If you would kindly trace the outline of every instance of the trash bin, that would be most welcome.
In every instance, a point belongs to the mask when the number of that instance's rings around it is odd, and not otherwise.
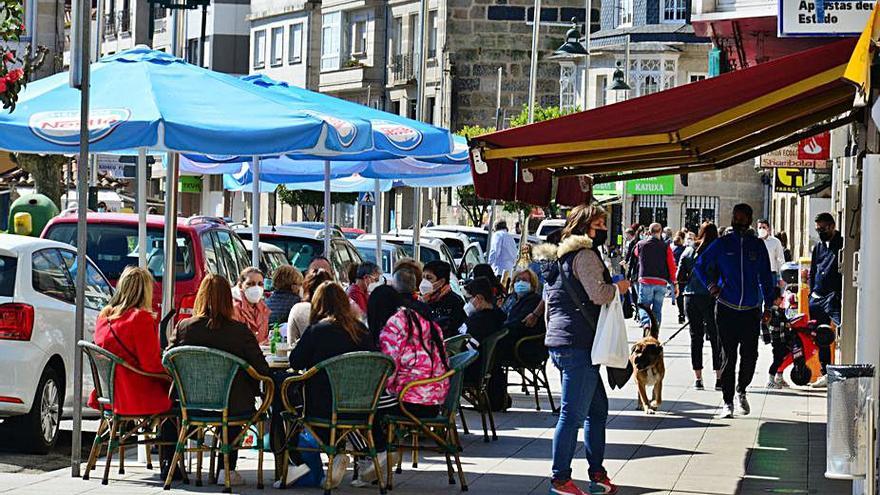
[[[839,479],[863,479],[867,474],[869,451],[873,451],[870,431],[873,427],[873,389],[874,369],[873,365],[828,365],[827,370],[827,455],[826,478]]]

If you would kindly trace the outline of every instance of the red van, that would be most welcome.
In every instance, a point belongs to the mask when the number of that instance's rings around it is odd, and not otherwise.
[[[210,217],[178,218],[175,295],[175,307],[178,311],[176,319],[185,318],[192,314],[192,308],[199,285],[208,272],[222,275],[234,284],[241,270],[251,264],[242,241],[222,220]],[[91,213],[87,215],[88,255],[114,286],[126,266],[138,264],[138,216],[134,214],[106,213]],[[164,247],[164,215],[147,215],[147,266],[157,281],[154,292],[154,307],[158,310],[161,305],[161,284],[165,267]],[[77,239],[77,217],[76,212],[56,217],[49,222],[42,233],[42,237],[66,243],[75,246]]]

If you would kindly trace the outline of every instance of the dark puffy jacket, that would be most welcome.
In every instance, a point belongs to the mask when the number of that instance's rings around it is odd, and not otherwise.
[[[460,328],[467,318],[467,316],[463,309],[465,304],[461,297],[453,291],[450,291],[442,297],[434,301],[428,301],[434,319],[441,328],[444,338],[448,338],[457,334]]]

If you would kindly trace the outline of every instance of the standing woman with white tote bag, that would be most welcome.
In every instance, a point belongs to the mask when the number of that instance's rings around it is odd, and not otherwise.
[[[629,289],[629,282],[624,280],[614,284],[598,250],[607,241],[606,213],[600,206],[583,204],[573,208],[562,231],[561,241],[552,254],[546,245],[537,250],[549,259],[544,261],[545,295],[547,310],[547,329],[545,343],[555,366],[559,369],[562,379],[561,409],[553,440],[553,458],[551,494],[574,495],[605,493],[615,494],[618,488],[612,484],[603,466],[605,445],[605,431],[608,412],[608,399],[599,372],[599,366],[592,363],[591,352],[601,308]],[[573,483],[571,464],[577,445],[578,432],[584,426],[585,450],[589,466],[590,490],[584,491]]]

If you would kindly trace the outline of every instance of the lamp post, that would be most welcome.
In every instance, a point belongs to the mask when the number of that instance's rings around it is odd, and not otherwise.
[[[581,35],[577,27],[576,18],[572,18],[572,25],[566,34],[565,41],[554,53],[552,58],[575,58],[583,56],[586,57],[585,63],[584,76],[583,103],[582,110],[588,110],[588,105],[589,71],[590,71],[591,59],[589,49],[590,43],[589,22],[586,26],[587,29],[584,46],[580,42]],[[588,0],[588,7],[590,2]]]

